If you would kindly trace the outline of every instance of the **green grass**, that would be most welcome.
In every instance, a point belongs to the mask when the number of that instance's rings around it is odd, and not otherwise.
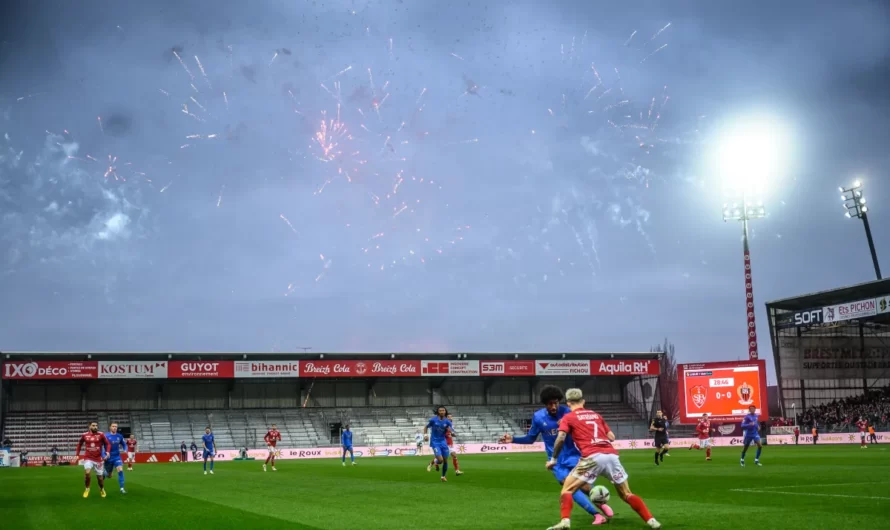
[[[261,462],[228,462],[217,465],[215,476],[203,476],[201,464],[142,464],[126,475],[128,496],[119,495],[115,476],[109,481],[108,498],[100,499],[94,480],[92,496],[83,500],[81,467],[10,469],[0,470],[0,520],[4,528],[79,529],[107,524],[130,529],[314,528],[375,530],[440,528],[485,530],[544,529],[559,520],[557,483],[545,469],[542,454],[460,456],[463,477],[450,476],[447,484],[440,483],[437,474],[425,472],[427,457],[359,458],[359,466],[343,468],[336,460],[280,460],[277,473],[262,473]],[[890,509],[890,449],[878,445],[862,451],[856,446],[764,447],[763,468],[755,468],[750,454],[747,468],[739,468],[737,448],[717,448],[712,462],[704,462],[704,453],[675,448],[660,468],[652,464],[650,451],[623,451],[622,458],[633,491],[643,498],[665,529],[743,528],[824,529],[885,527]],[[610,528],[647,528],[638,516],[618,499],[610,485],[616,515]],[[577,529],[590,524],[591,517],[576,507],[572,517]]]

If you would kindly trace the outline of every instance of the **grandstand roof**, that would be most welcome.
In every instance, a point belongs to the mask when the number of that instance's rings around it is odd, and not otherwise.
[[[51,352],[27,351],[0,351],[5,358],[98,358],[157,359],[161,358],[178,359],[207,359],[298,360],[330,359],[387,358],[432,360],[439,359],[497,360],[518,359],[536,360],[541,359],[657,359],[661,354],[657,352],[478,352],[430,353],[400,352],[324,352],[320,351],[302,352],[185,352],[181,351],[161,352],[118,351],[86,352],[61,351]]]
[[[767,308],[795,311],[827,306],[890,294],[890,278],[887,278],[835,289],[767,302]]]

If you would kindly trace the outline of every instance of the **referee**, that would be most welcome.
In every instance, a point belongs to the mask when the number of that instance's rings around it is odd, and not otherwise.
[[[663,462],[664,454],[669,448],[669,442],[666,431],[667,427],[666,419],[665,419],[661,410],[656,411],[656,417],[650,422],[649,431],[654,433],[654,444],[655,448],[654,459],[656,465],[660,465],[661,462]]]

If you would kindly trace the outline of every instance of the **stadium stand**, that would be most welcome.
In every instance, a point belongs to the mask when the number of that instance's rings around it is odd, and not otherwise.
[[[870,423],[883,426],[887,424],[890,419],[890,387],[870,392],[859,396],[838,400],[823,404],[814,406],[799,414],[797,420],[800,425],[812,427],[814,423],[821,429],[836,432],[844,432],[854,429],[856,421],[861,417],[866,418]]]

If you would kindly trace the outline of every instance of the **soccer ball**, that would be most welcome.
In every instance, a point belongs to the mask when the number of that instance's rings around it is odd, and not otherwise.
[[[591,489],[589,497],[591,501],[595,504],[600,505],[608,503],[610,497],[610,493],[608,489],[604,486],[598,485]]]

